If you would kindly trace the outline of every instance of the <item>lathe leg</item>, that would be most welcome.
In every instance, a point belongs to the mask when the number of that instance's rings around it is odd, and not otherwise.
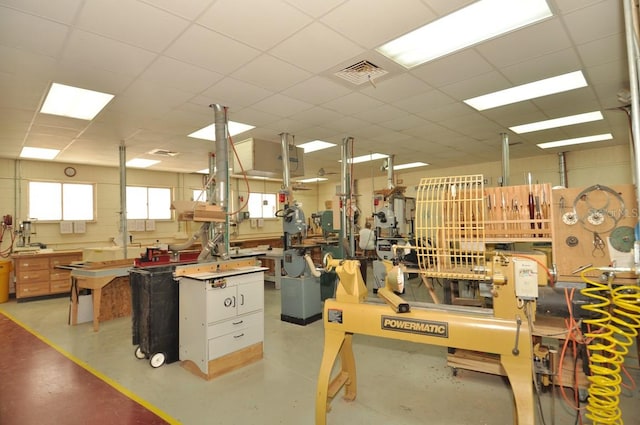
[[[328,404],[342,387],[346,385],[345,392],[346,390],[345,398],[353,400],[356,394],[355,379],[355,362],[352,350],[352,334],[325,328],[325,338],[323,355],[319,373],[316,398],[316,425],[326,425],[326,414],[329,409]],[[339,354],[341,354],[341,372],[330,382],[332,370]]]
[[[513,356],[501,356],[501,363],[509,379],[514,397],[515,405],[515,424],[520,425],[535,425],[534,414],[535,416],[534,406],[533,381],[530,361],[524,361],[522,352],[519,357]]]

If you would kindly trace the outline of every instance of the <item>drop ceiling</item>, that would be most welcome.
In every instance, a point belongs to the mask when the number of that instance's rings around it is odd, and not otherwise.
[[[210,104],[226,105],[231,120],[254,125],[254,129],[235,137],[236,142],[251,137],[279,142],[281,133],[289,133],[296,144],[318,139],[336,143],[336,147],[304,155],[306,177],[314,177],[320,168],[330,172],[339,171],[340,145],[347,136],[354,137],[354,156],[377,152],[395,155],[395,164],[422,161],[438,168],[501,160],[501,132],[509,133],[512,159],[545,154],[536,143],[600,133],[613,133],[612,141],[557,149],[567,151],[628,143],[628,116],[617,92],[629,88],[622,5],[620,0],[547,0],[554,17],[408,70],[377,53],[375,48],[396,37],[471,3],[467,0],[196,0],[185,1],[159,0],[67,0],[59,3],[36,0],[0,0],[0,157],[16,159],[24,145],[60,149],[56,162],[119,166],[118,145],[125,144],[128,158],[161,159],[150,169],[189,173],[208,167],[207,154],[215,149],[213,142],[186,137],[215,120]],[[463,99],[582,69],[589,87],[479,112],[463,103]],[[116,96],[92,122],[38,113],[51,82],[111,93]],[[510,126],[597,110],[604,112],[604,121],[518,135],[507,130]],[[361,61],[368,61],[387,72],[372,82],[356,85],[334,74]],[[353,177],[369,177],[381,164],[356,164]],[[179,153],[172,157],[149,154],[155,149]]]

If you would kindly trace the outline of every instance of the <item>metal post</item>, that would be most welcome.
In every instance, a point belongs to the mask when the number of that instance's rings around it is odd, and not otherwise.
[[[560,185],[561,186],[565,188],[567,188],[567,176],[566,161],[566,157],[565,152],[560,152],[559,154],[558,152],[559,163]]]
[[[393,189],[394,187],[394,160],[395,156],[393,154],[388,156],[387,161],[387,188],[389,189]]]
[[[128,243],[130,242],[128,237],[127,214],[126,189],[126,147],[123,141],[119,146],[120,193],[120,225],[122,236],[123,258],[128,258]]]
[[[226,107],[217,104],[213,104],[209,106],[214,109],[215,121],[215,179],[216,185],[214,202],[226,213],[229,193],[229,164],[228,141],[226,111]],[[224,246],[223,251],[217,253],[223,257],[227,257],[229,250],[229,216],[225,214],[224,228],[222,228],[222,223],[212,226],[214,233],[218,233],[219,236],[213,235],[209,240],[220,240],[220,235],[225,234],[222,242]]]
[[[507,133],[501,133],[502,141],[502,186],[508,186],[509,182],[509,177],[510,173],[509,166],[509,139]]]
[[[640,166],[640,153],[638,143],[640,135],[640,102],[638,94],[638,63],[639,59],[638,48],[638,41],[635,32],[633,15],[634,7],[634,0],[623,0],[624,10],[626,41],[631,101],[631,107],[630,116],[631,120],[632,140],[634,144],[635,162],[633,168],[635,175],[634,181],[638,182],[638,170]],[[640,203],[640,185],[636,184],[636,197]]]
[[[290,171],[289,149],[288,142],[288,133],[281,133],[281,148],[282,154],[283,176],[283,188],[286,192],[286,205],[289,205],[290,200],[289,197],[291,194]]]

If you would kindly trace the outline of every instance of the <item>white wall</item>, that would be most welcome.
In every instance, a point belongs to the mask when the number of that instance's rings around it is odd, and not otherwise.
[[[59,234],[59,223],[35,223],[36,235],[32,237],[32,242],[41,242],[54,249],[64,249],[106,246],[110,244],[110,239],[119,233],[119,168],[74,165],[78,172],[74,178],[65,177],[63,170],[68,164],[37,161],[17,161],[0,158],[0,216],[12,214],[14,225],[27,218],[28,180],[66,181],[97,184],[97,220],[86,225],[86,234]],[[629,148],[624,145],[566,153],[568,187],[586,187],[594,184],[611,185],[632,183],[631,161]],[[175,189],[174,194],[176,200],[190,200],[192,190],[201,188],[203,183],[202,175],[129,169],[127,173],[127,184],[170,187]],[[496,186],[501,172],[501,162],[492,162],[435,170],[428,167],[397,172],[396,177],[407,187],[406,196],[415,196],[415,188],[423,177],[481,174],[488,179],[488,186]],[[534,181],[556,185],[560,183],[558,154],[550,154],[529,158],[511,160],[510,165],[510,185],[525,184],[525,177],[528,172],[532,173]],[[151,232],[133,232],[135,242],[145,245],[153,244],[157,240],[166,243],[188,236],[198,228],[200,224],[171,220],[156,222],[156,230]],[[293,192],[293,198],[301,204],[308,222],[312,213],[326,209],[325,201],[336,202],[336,187],[340,184],[334,182],[325,184],[307,184],[308,190]],[[371,215],[373,191],[386,188],[386,173],[378,169],[376,164],[367,175],[354,175],[357,204],[361,211],[363,219]],[[251,227],[251,222],[247,219],[231,230],[232,239],[269,238],[282,236],[282,224],[280,219],[264,220],[264,227]],[[279,182],[249,180],[249,192],[277,193],[283,185]],[[246,201],[248,192],[244,180],[231,179],[230,184],[234,197],[242,197]],[[6,234],[0,250],[5,249],[10,238]],[[427,162],[429,158],[415,158]],[[238,198],[235,207],[241,206]]]
[[[629,147],[620,145],[565,153],[568,187],[585,187],[597,184],[607,185],[628,184],[633,182]],[[405,195],[409,197],[415,197],[415,189],[421,178],[430,177],[455,176],[482,174],[488,181],[487,186],[497,186],[502,172],[501,161],[440,169],[430,169],[428,166],[414,169],[402,170],[395,173],[396,180],[403,180],[396,185],[407,187]],[[509,185],[526,185],[526,176],[530,171],[534,182],[549,183],[553,186],[560,185],[559,159],[557,154],[549,154],[534,157],[511,160],[509,164],[510,172]],[[386,188],[387,182],[386,172],[376,171],[374,177],[369,176],[357,177],[358,197],[358,205],[365,217],[371,216],[373,191]],[[429,162],[429,158],[414,158],[418,161]]]

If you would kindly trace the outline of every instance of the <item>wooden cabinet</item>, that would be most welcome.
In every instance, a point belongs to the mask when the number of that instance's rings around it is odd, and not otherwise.
[[[56,268],[59,265],[69,264],[73,262],[82,260],[82,251],[60,251],[60,252],[24,254],[17,254],[12,257],[14,263],[16,290],[16,298],[18,299],[64,293],[68,293],[70,289],[70,271]]]
[[[179,336],[179,351],[180,359],[185,361],[185,367],[206,379],[210,379],[234,369],[262,358],[264,334],[264,272],[261,270],[239,274],[227,273],[213,273],[196,277],[181,277],[179,285],[179,307],[180,313]]]

